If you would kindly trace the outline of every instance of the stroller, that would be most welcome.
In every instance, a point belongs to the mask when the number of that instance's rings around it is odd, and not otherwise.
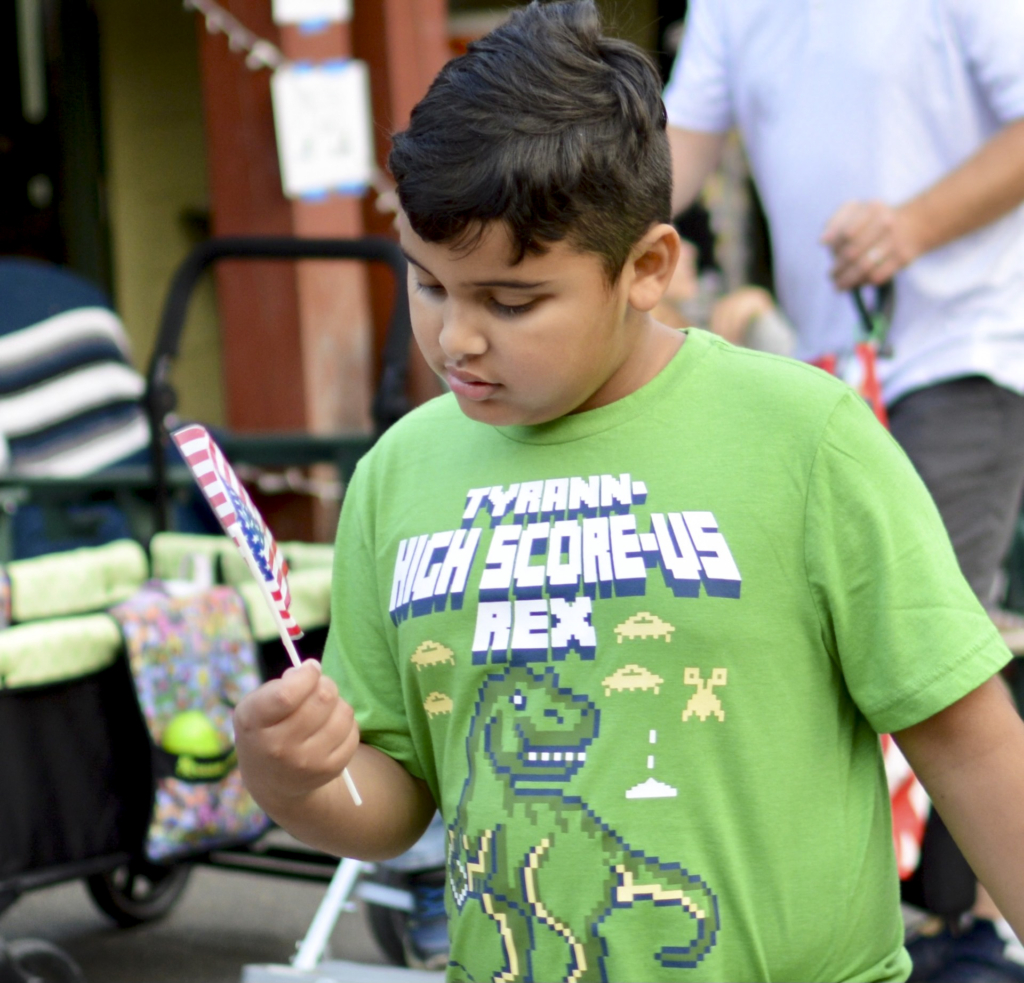
[[[0,912],[25,891],[69,880],[85,879],[92,899],[120,925],[129,926],[162,917],[177,903],[195,863],[290,876],[330,880],[338,861],[323,855],[260,843],[270,824],[240,788],[231,747],[167,749],[168,719],[160,720],[160,694],[173,679],[165,658],[161,677],[141,662],[154,619],[185,611],[198,596],[207,607],[214,655],[230,650],[220,694],[205,709],[208,723],[229,730],[229,706],[248,688],[281,672],[288,661],[256,593],[247,602],[248,575],[231,565],[232,546],[215,526],[182,463],[170,451],[163,423],[176,404],[170,379],[192,290],[204,269],[220,258],[334,258],[387,263],[395,275],[395,299],[373,411],[375,434],[330,436],[278,435],[267,438],[218,433],[218,440],[237,467],[301,467],[325,461],[336,466],[343,482],[378,434],[407,409],[404,388],[410,332],[401,253],[389,240],[299,240],[281,237],[214,239],[193,250],[174,276],[145,382],[131,383],[122,344],[106,328],[72,344],[84,365],[117,361],[121,387],[108,405],[93,406],[76,421],[60,420],[7,441],[13,474],[0,482],[0,559],[9,561],[0,580],[0,612],[11,626],[0,632],[0,772],[6,794],[0,798]],[[283,543],[291,564],[297,618],[310,632],[310,651],[321,645],[327,625],[330,546]],[[0,941],[0,983],[24,983],[25,979],[81,981],[81,973],[59,949],[34,940]],[[178,806],[197,790],[206,793],[204,818],[188,830],[187,809],[164,809],[169,841],[153,837],[167,783],[178,782]],[[97,454],[93,473],[67,464],[91,422],[97,449],[106,441],[116,465]],[[410,902],[401,890],[378,897],[377,906],[403,914]],[[103,303],[79,283],[71,307],[101,307]],[[139,600],[153,577],[175,588]],[[247,625],[257,641],[246,656],[241,638]],[[182,761],[191,761],[193,783],[181,782]]]

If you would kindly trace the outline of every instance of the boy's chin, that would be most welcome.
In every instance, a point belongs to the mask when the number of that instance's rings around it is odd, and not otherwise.
[[[455,395],[456,400],[462,413],[472,420],[494,426],[512,426],[535,425],[551,421],[562,415],[554,410],[547,414],[535,408],[526,408],[491,399],[480,401],[476,401]]]

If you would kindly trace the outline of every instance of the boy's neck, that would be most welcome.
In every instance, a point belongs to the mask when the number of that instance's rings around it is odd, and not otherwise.
[[[654,320],[648,313],[638,315],[637,329],[640,336],[629,358],[622,366],[613,388],[604,390],[599,401],[588,401],[575,409],[574,414],[614,403],[630,395],[649,383],[670,363],[687,338],[683,332]]]

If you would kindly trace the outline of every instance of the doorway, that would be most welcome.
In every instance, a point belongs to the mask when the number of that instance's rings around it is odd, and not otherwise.
[[[89,0],[0,0],[0,254],[31,257],[69,266],[109,292],[111,285],[110,254],[105,201],[99,82],[99,44],[96,14]]]

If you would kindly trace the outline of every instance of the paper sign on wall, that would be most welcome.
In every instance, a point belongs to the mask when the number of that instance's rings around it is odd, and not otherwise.
[[[309,66],[289,64],[275,71],[271,83],[279,159],[285,196],[293,198],[322,195],[331,191],[360,194],[370,182],[374,166],[372,122],[367,65],[362,61],[346,60]]]
[[[272,9],[273,21],[278,24],[302,24],[347,21],[351,20],[351,0],[273,0]]]

